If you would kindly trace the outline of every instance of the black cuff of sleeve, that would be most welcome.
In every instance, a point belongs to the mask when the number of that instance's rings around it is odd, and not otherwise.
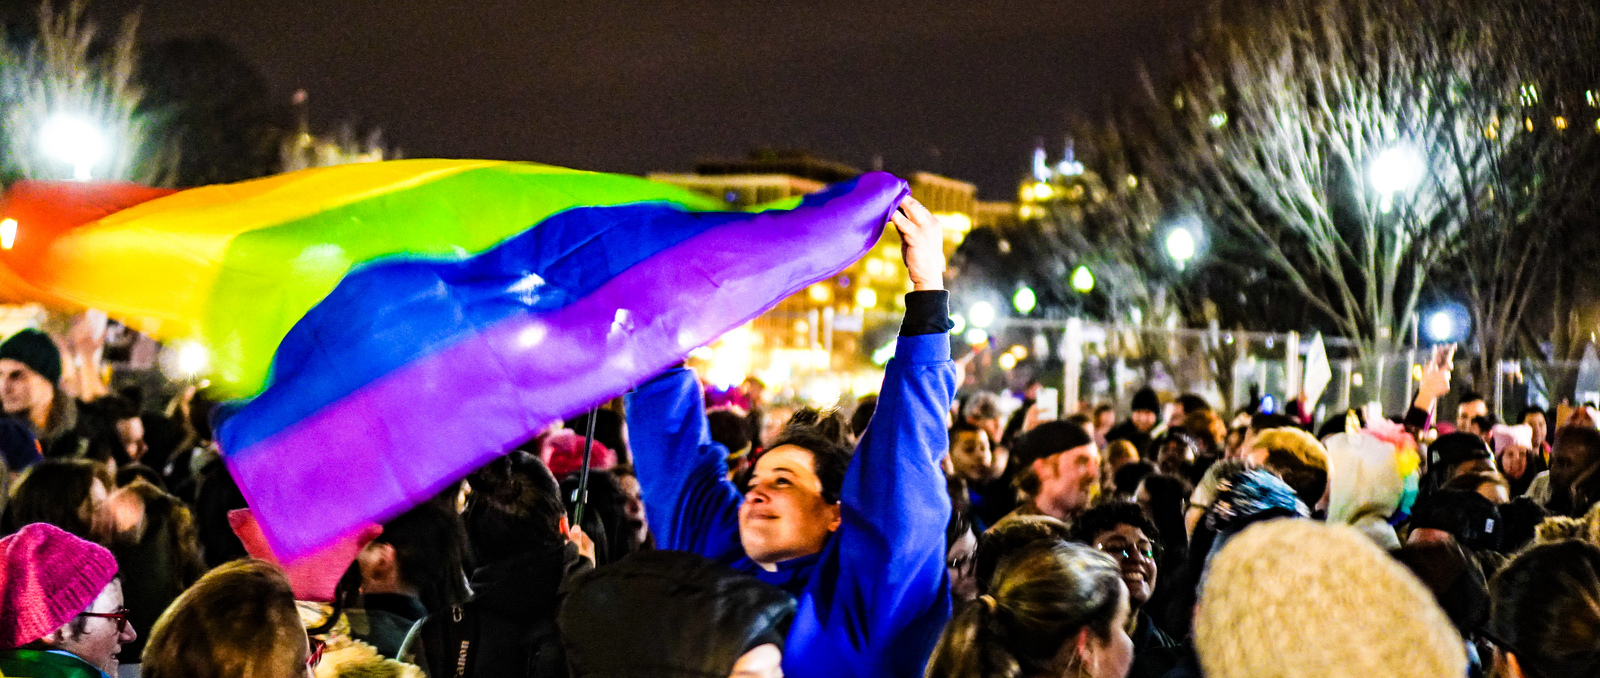
[[[914,336],[949,332],[954,326],[949,316],[949,294],[946,290],[909,291],[904,298],[906,309],[899,336]]]

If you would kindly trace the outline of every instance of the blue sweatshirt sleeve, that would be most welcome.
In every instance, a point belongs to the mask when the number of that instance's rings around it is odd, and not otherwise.
[[[744,556],[739,540],[737,512],[742,496],[727,477],[726,448],[711,441],[701,388],[692,371],[678,367],[653,378],[627,396],[627,427],[650,530],[661,549],[689,551],[723,563],[731,563]]]
[[[919,677],[951,612],[946,565],[945,531],[951,511],[940,463],[948,448],[946,416],[954,396],[956,377],[946,333],[899,336],[895,358],[888,363],[876,410],[848,470],[842,492],[842,523],[801,601],[785,652],[785,675],[803,678],[818,676],[870,676]]]

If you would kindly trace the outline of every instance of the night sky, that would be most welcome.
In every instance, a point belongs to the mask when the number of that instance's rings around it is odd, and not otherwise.
[[[702,157],[740,157],[755,147],[795,148],[867,169],[877,154],[891,171],[927,170],[977,182],[985,199],[1012,199],[1015,182],[1028,167],[1030,151],[1040,136],[1058,153],[1069,116],[1092,115],[1116,98],[1136,95],[1138,63],[1162,66],[1203,10],[1205,0],[1082,0],[1078,2],[987,0],[982,2],[677,0],[627,3],[480,0],[447,2],[270,0],[239,2],[145,1],[141,32],[145,40],[212,34],[225,38],[252,59],[282,97],[306,88],[315,122],[326,127],[345,119],[374,123],[409,157],[470,157],[520,159],[617,172],[687,171]],[[99,0],[90,6],[102,19],[139,4],[125,0]]]

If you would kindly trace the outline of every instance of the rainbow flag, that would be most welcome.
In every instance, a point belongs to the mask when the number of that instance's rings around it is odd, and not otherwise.
[[[199,188],[155,198],[52,234],[41,261],[19,278],[57,299],[98,309],[159,336],[196,338],[211,350],[213,380],[250,399],[219,425],[217,437],[227,462],[275,550],[292,559],[369,522],[387,519],[523,441],[545,426],[615,396],[808,285],[832,276],[869,250],[907,188],[892,176],[875,172],[806,198],[792,209],[725,213],[717,201],[644,179],[519,163],[439,160],[413,160],[315,169],[240,184]],[[30,231],[19,218],[18,239]]]

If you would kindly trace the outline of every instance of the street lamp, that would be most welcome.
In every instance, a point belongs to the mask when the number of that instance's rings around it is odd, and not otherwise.
[[[1466,308],[1458,303],[1447,303],[1425,314],[1422,331],[1430,341],[1437,344],[1461,341],[1468,334],[1472,319]]]
[[[1418,185],[1426,172],[1426,164],[1422,156],[1413,147],[1402,145],[1389,148],[1378,154],[1369,168],[1369,177],[1373,187],[1381,196],[1380,211],[1387,214],[1392,208],[1394,195],[1401,192],[1409,191]]]
[[[1177,264],[1181,271],[1189,261],[1195,256],[1197,247],[1195,236],[1187,227],[1179,226],[1172,229],[1167,238],[1166,243],[1167,251]]]
[[[1087,294],[1093,291],[1096,282],[1092,271],[1086,266],[1081,265],[1075,269],[1070,278],[1070,283],[1073,289],[1078,292],[1083,294]]]
[[[1437,311],[1429,317],[1427,325],[1427,333],[1432,340],[1437,343],[1442,343],[1454,337],[1456,332],[1455,320],[1448,311]]]
[[[967,316],[970,325],[975,328],[981,329],[988,328],[994,321],[996,317],[996,312],[992,305],[987,302],[980,301],[973,304],[969,309]]]
[[[1033,290],[1026,286],[1021,286],[1015,293],[1012,300],[1014,308],[1020,313],[1025,314],[1029,313],[1036,307],[1037,301],[1036,296]]]
[[[107,152],[107,143],[100,130],[89,120],[80,116],[68,114],[58,114],[48,119],[41,130],[40,149],[47,156],[72,166],[74,181],[90,181],[92,167],[103,159]]]

